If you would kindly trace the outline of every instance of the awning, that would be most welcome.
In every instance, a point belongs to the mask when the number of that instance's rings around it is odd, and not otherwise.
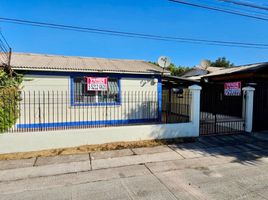
[[[162,78],[162,84],[164,88],[175,88],[184,86],[187,87],[194,84],[199,84],[200,82],[200,81],[187,78],[183,78],[175,76],[168,75],[164,75]]]
[[[116,81],[108,81],[108,92],[111,94],[118,94],[119,90],[118,82]]]

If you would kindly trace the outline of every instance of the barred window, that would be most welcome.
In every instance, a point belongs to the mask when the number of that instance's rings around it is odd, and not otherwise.
[[[74,80],[74,103],[76,104],[105,103],[118,103],[119,101],[119,83],[118,85],[119,79],[112,78],[108,78],[108,91],[87,91],[86,77],[75,77]]]

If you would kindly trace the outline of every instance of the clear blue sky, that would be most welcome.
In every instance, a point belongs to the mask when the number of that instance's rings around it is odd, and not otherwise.
[[[165,0],[68,0],[47,1],[41,0],[36,1],[30,0],[25,1],[17,0],[1,0],[0,5],[0,17],[19,18],[29,20],[42,21],[54,23],[66,24],[124,31],[181,37],[189,37],[216,40],[229,40],[245,42],[268,43],[268,22],[227,14],[190,7],[172,3]],[[229,47],[223,47],[199,45],[171,42],[158,41],[111,36],[59,30],[31,27],[0,22],[0,28],[15,52],[26,52],[97,57],[114,58],[137,59],[152,61],[156,61],[160,55],[168,55],[176,65],[192,66],[197,64],[203,59],[215,59],[221,56],[225,56],[237,65],[257,62],[268,61],[268,50],[245,49]]]

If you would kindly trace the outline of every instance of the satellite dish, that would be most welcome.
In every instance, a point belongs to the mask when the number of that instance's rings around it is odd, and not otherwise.
[[[160,56],[158,60],[159,67],[160,65],[163,69],[164,68],[168,67],[171,63],[171,61],[168,57],[164,56]]]
[[[200,67],[204,69],[207,69],[210,65],[211,64],[209,60],[202,60],[200,64]]]

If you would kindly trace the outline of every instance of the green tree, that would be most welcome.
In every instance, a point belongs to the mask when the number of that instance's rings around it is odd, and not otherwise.
[[[173,63],[172,62],[168,68],[167,66],[167,70],[169,70],[172,76],[179,76],[186,72],[186,71],[190,70],[190,67],[178,66],[177,66]],[[158,66],[159,66],[158,63],[154,62],[149,62]]]
[[[217,59],[213,62],[214,61],[210,61],[212,67],[216,67],[227,68],[232,67],[235,65],[232,63],[224,57],[221,57]]]
[[[186,72],[187,71],[191,69],[188,67],[180,66],[176,66],[172,63],[167,69],[168,70],[172,73],[170,74],[174,76],[179,76]]]

